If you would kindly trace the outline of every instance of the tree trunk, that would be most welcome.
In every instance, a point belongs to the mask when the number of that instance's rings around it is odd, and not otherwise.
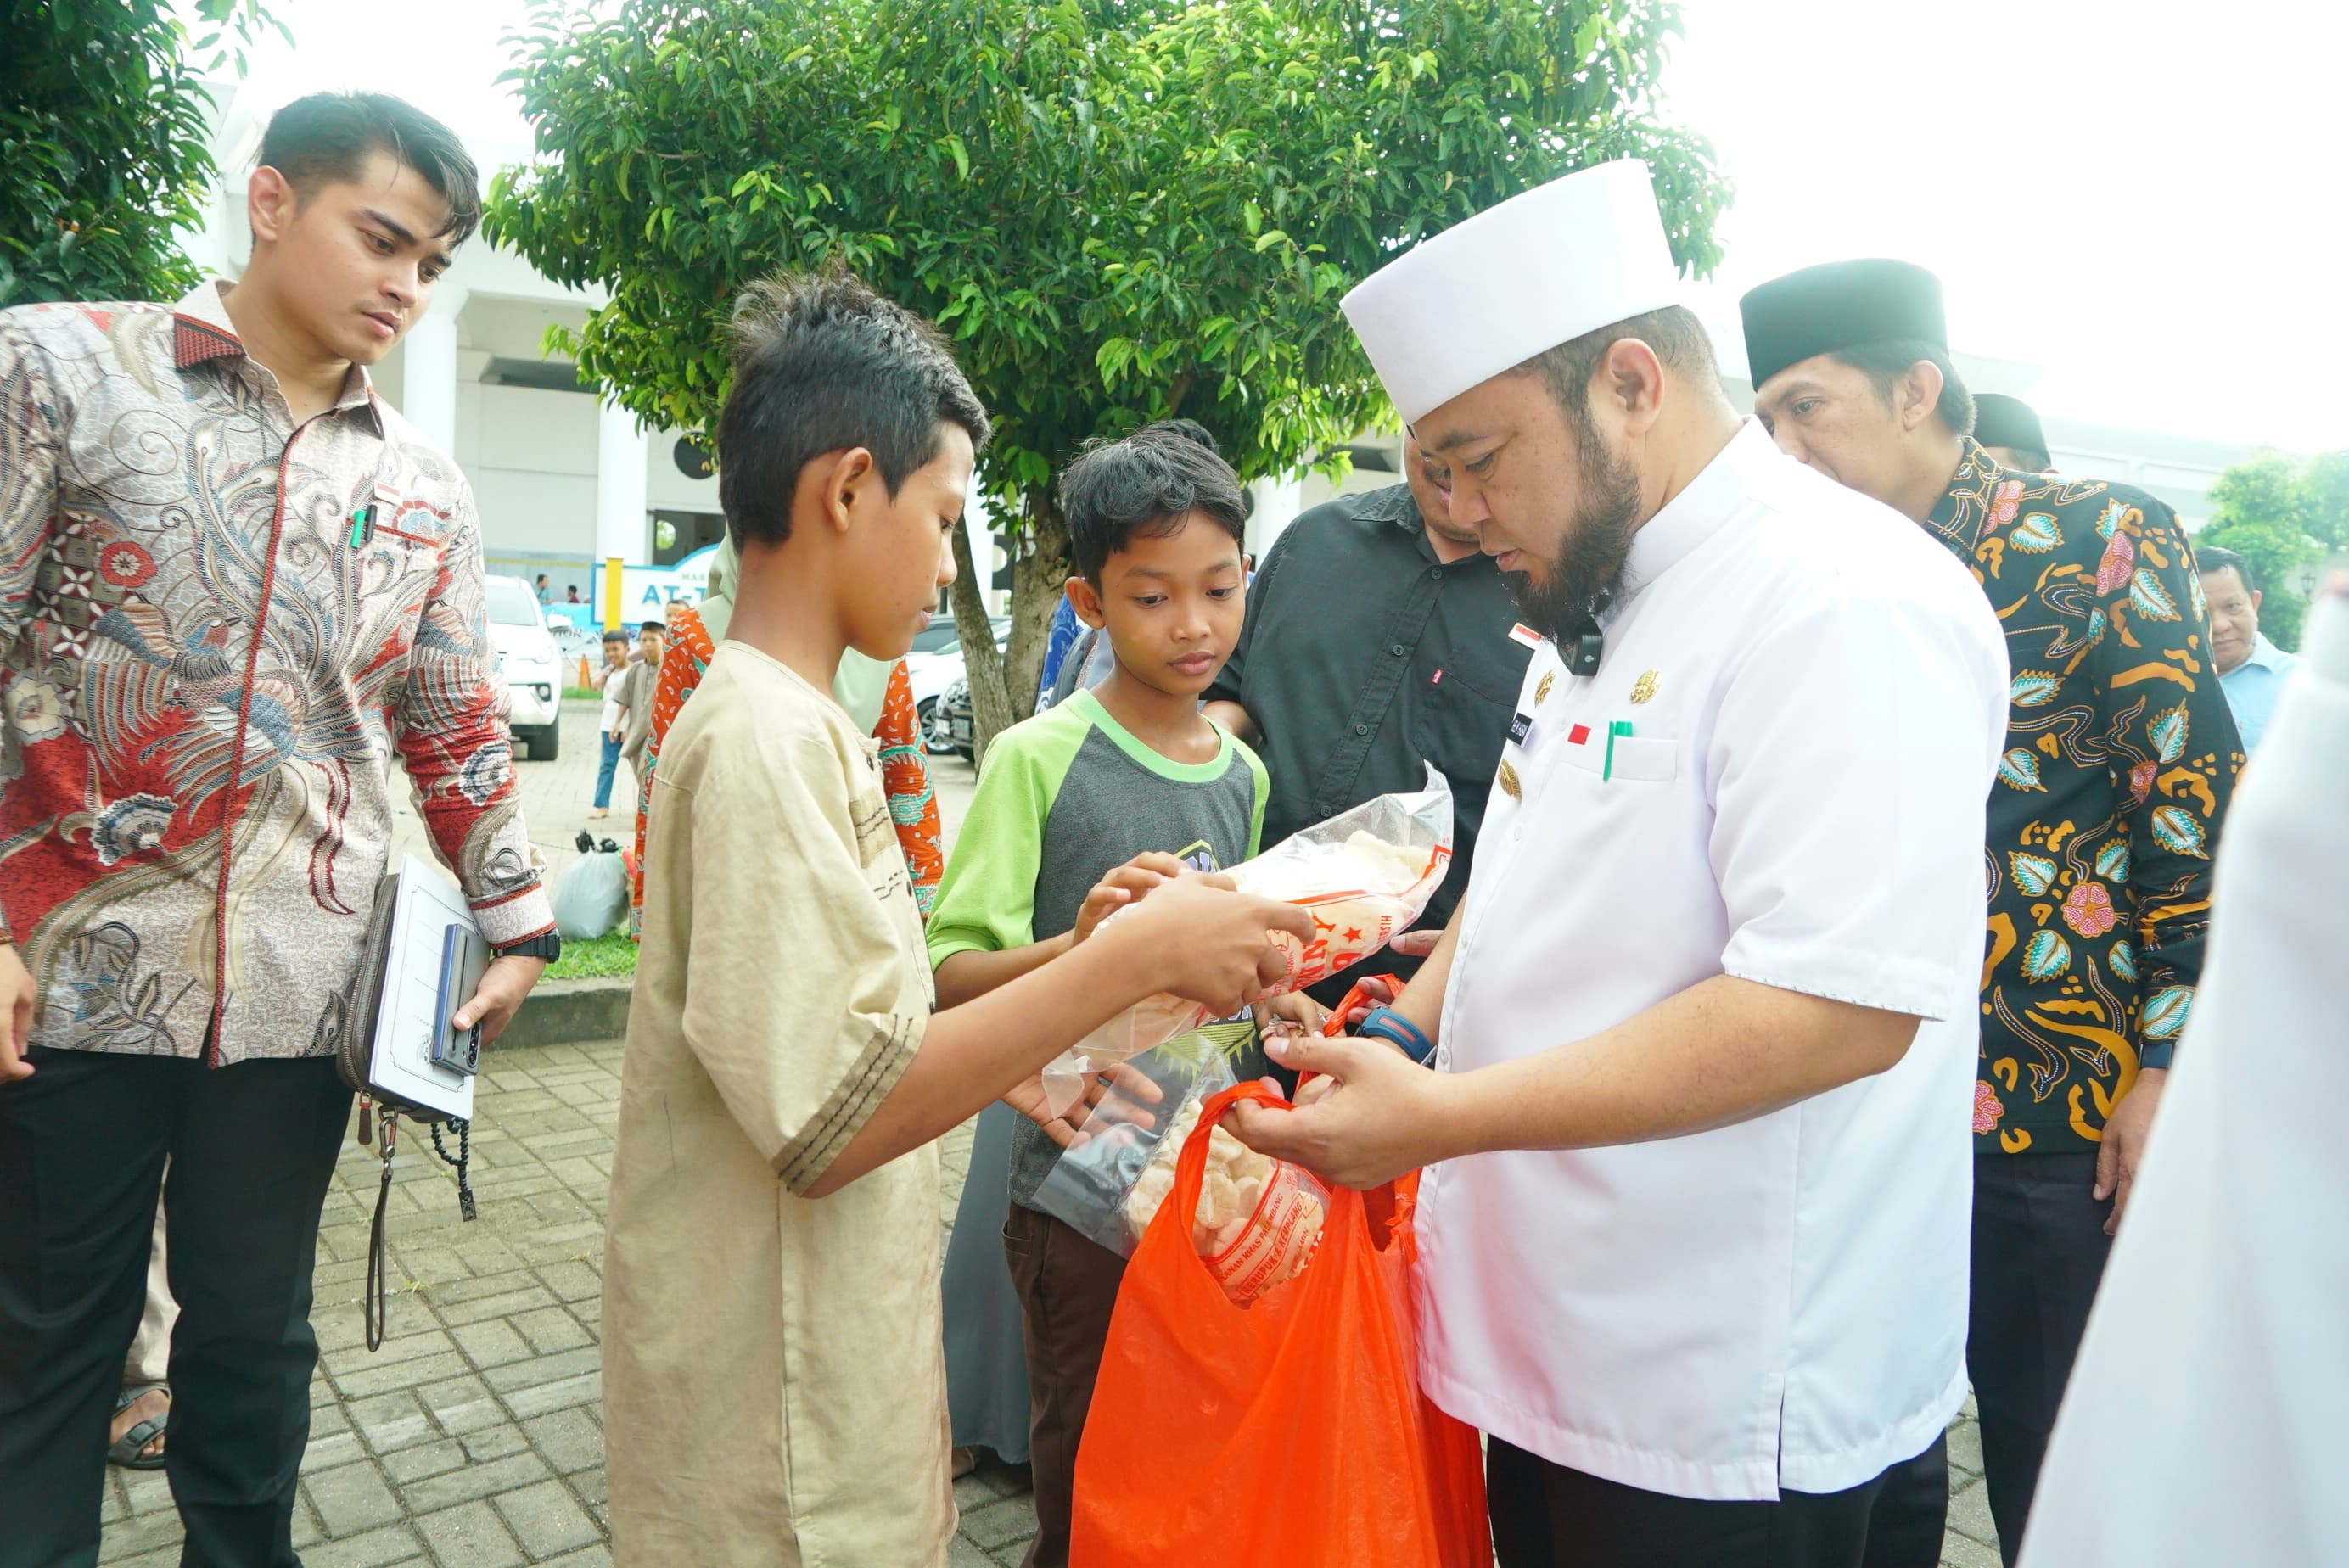
[[[1048,487],[1029,490],[1022,500],[1027,524],[1015,542],[1011,574],[1010,631],[1008,648],[999,654],[988,631],[979,565],[973,558],[967,529],[956,529],[952,542],[958,575],[950,592],[965,657],[973,710],[975,751],[982,758],[994,736],[1032,713],[1050,627],[1068,570],[1068,531]]]

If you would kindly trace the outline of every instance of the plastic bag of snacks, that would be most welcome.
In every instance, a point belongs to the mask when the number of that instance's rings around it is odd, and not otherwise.
[[[1488,1568],[1493,1559],[1477,1433],[1433,1405],[1417,1387],[1419,1327],[1410,1280],[1414,1260],[1416,1173],[1366,1192],[1329,1192],[1320,1243],[1299,1274],[1242,1311],[1169,1210],[1205,1200],[1214,1121],[1240,1098],[1279,1106],[1278,1092],[1253,1081],[1212,1096],[1182,1141],[1170,1195],[1128,1264],[1106,1340],[1076,1470],[1070,1561],[1093,1568]]]
[[[1159,1051],[1123,1065],[1112,1088],[1084,1120],[1082,1140],[1063,1150],[1036,1194],[1036,1204],[1105,1248],[1129,1256],[1175,1185],[1175,1165],[1185,1142],[1197,1126],[1203,1103],[1232,1087],[1235,1076],[1222,1055]],[[1299,1272],[1319,1235],[1329,1195],[1317,1181],[1300,1169],[1257,1153],[1219,1126],[1211,1130],[1206,1171],[1191,1229],[1195,1248],[1235,1303],[1245,1305]]]
[[[1240,891],[1299,904],[1311,912],[1318,934],[1307,944],[1286,933],[1274,934],[1288,963],[1288,974],[1266,994],[1279,995],[1310,986],[1381,950],[1390,939],[1414,923],[1444,880],[1453,854],[1453,800],[1446,779],[1430,766],[1424,791],[1381,795],[1299,832],[1227,872]],[[1085,1074],[1174,1042],[1209,1022],[1209,1008],[1162,993],[1124,1011],[1043,1070],[1044,1086],[1057,1113],[1073,1103]]]

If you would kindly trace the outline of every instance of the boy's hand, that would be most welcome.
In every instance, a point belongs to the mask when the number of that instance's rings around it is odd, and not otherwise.
[[[1169,882],[1102,937],[1119,935],[1134,965],[1155,979],[1154,987],[1210,1007],[1218,1017],[1235,1014],[1288,975],[1290,960],[1270,934],[1287,931],[1301,948],[1314,934],[1310,916],[1299,905],[1233,891],[1228,878],[1216,873],[1189,873]]]
[[[1094,1112],[1107,1103],[1120,1124],[1147,1129],[1155,1128],[1156,1113],[1148,1109],[1163,1101],[1163,1089],[1146,1075],[1125,1063],[1117,1063],[1105,1070],[1087,1074],[1080,1099],[1060,1116],[1053,1115],[1040,1074],[1029,1077],[1002,1098],[1005,1102],[1034,1122],[1057,1145],[1066,1149],[1086,1142],[1092,1134],[1086,1129]]]
[[[1142,898],[1154,887],[1181,876],[1186,868],[1173,855],[1148,851],[1109,872],[1085,897],[1071,934],[1071,945],[1086,940],[1102,921],[1119,909]]]
[[[1256,1022],[1260,1034],[1278,1034],[1317,1036],[1321,1034],[1330,1012],[1306,992],[1293,992],[1283,995],[1258,1001],[1253,1006]]]

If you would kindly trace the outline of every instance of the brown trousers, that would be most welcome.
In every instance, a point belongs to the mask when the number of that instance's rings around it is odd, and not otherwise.
[[[1031,1398],[1030,1434],[1032,1495],[1039,1529],[1023,1562],[1023,1568],[1068,1568],[1074,1470],[1081,1436],[1125,1261],[1061,1221],[1013,1203],[1003,1231],[1008,1264],[1020,1305]]]

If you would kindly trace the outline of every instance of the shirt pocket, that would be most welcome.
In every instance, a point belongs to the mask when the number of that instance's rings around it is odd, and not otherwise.
[[[1444,774],[1456,794],[1472,785],[1480,789],[1490,785],[1502,755],[1513,710],[1510,700],[1489,696],[1448,669],[1443,678],[1425,690],[1413,716],[1412,739],[1424,758]]]
[[[1568,765],[1611,783],[1619,781],[1665,783],[1677,778],[1679,749],[1677,738],[1663,737],[1616,737],[1610,766],[1608,743],[1603,736],[1594,736],[1583,745],[1567,748]]]

